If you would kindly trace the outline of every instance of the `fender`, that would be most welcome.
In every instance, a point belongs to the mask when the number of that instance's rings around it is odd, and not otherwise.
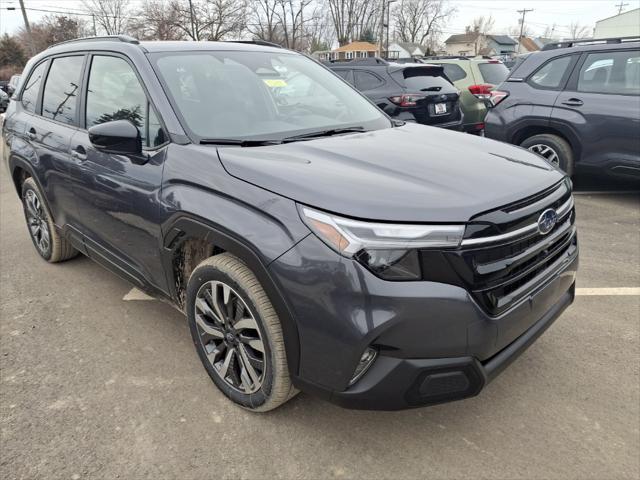
[[[180,304],[174,273],[173,262],[174,255],[184,241],[190,237],[202,239],[234,255],[246,263],[258,279],[268,296],[281,322],[289,368],[289,372],[293,378],[298,376],[300,349],[299,333],[290,308],[281,292],[281,288],[269,272],[267,266],[258,253],[246,244],[243,240],[200,218],[180,211],[174,215],[163,228],[164,236],[161,256],[172,298],[176,305]]]
[[[8,165],[8,169],[11,175],[12,182],[17,193],[20,198],[22,191],[20,191],[15,177],[16,169],[20,168],[26,171],[34,180],[41,192],[44,192],[43,185],[42,185],[34,167],[29,161],[24,158],[20,156],[12,153],[9,157]]]

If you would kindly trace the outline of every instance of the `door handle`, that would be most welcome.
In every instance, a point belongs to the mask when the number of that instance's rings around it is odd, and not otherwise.
[[[32,127],[28,130],[27,135],[31,140],[35,140],[37,135],[36,132],[36,130]]]
[[[577,98],[571,98],[566,101],[567,102],[562,102],[563,105],[578,107],[578,106],[582,106],[584,102],[581,100]]]
[[[82,145],[78,145],[76,148],[71,150],[71,156],[76,159],[80,161],[85,161],[87,158],[87,154],[85,149]]]

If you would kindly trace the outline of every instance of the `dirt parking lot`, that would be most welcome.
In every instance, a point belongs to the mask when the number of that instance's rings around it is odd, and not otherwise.
[[[517,361],[475,399],[433,407],[399,412],[346,411],[303,393],[271,414],[250,414],[230,404],[211,384],[193,348],[185,319],[177,311],[160,301],[131,299],[130,285],[83,257],[55,266],[41,261],[30,243],[18,199],[2,164],[0,184],[0,422],[1,434],[0,477],[4,479],[65,478],[194,478],[516,478],[637,479],[640,475],[640,202],[639,194],[585,195],[576,196],[581,247],[580,293],[574,305]]]

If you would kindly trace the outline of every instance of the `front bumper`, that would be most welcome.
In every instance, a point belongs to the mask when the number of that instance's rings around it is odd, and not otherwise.
[[[468,397],[476,394],[545,330],[572,301],[578,260],[577,254],[569,259],[550,277],[512,308],[496,317],[489,316],[465,289],[454,285],[428,281],[392,282],[379,279],[357,262],[338,256],[312,234],[269,265],[273,278],[279,283],[297,325],[300,345],[299,369],[294,374],[294,384],[301,390],[312,392],[345,407],[372,409],[397,409],[431,404]],[[362,354],[369,345],[380,351],[378,357],[364,376],[352,386],[348,385]]]

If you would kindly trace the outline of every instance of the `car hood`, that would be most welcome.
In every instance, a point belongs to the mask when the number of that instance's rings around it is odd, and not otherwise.
[[[355,218],[399,222],[465,222],[477,214],[538,193],[561,180],[564,175],[541,158],[521,148],[476,136],[413,124],[400,127],[264,147],[220,147],[217,152],[224,167],[230,175],[301,203],[331,212]]]

